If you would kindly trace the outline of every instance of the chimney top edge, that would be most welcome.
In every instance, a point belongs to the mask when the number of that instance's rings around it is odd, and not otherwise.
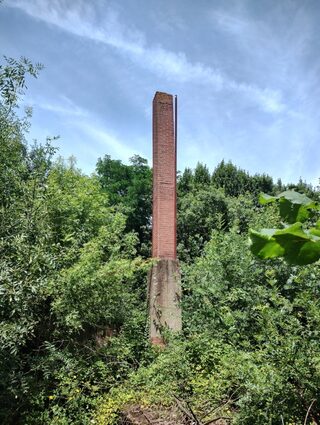
[[[173,100],[173,95],[164,92],[160,92],[158,91],[155,93],[154,100],[165,102],[172,102]]]

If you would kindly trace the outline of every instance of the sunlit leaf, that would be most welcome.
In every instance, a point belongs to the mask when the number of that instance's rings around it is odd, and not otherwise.
[[[252,253],[260,258],[264,259],[278,257],[283,257],[288,263],[301,265],[313,263],[320,258],[320,237],[311,233],[310,231],[305,231],[302,227],[302,223],[296,223],[282,230],[268,229],[264,229],[259,232],[252,230],[250,231],[251,247]]]
[[[267,194],[261,193],[259,196],[259,203],[263,205],[269,203],[276,201],[278,198],[275,196],[271,196]]]
[[[297,222],[303,222],[307,220],[313,214],[314,210],[319,209],[318,203],[309,198],[305,195],[299,193],[292,190],[288,190],[283,192],[276,196],[272,196],[265,194],[260,194],[259,198],[259,202],[263,205],[269,203],[279,200],[280,208],[280,214],[283,220],[290,224]]]
[[[280,245],[273,237],[273,235],[276,230],[274,229],[263,229],[259,232],[250,229],[251,249],[252,253],[262,259],[278,257],[284,254],[284,249]]]

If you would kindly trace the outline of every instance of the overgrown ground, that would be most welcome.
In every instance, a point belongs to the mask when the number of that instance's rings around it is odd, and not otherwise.
[[[98,423],[113,423],[111,411],[115,413],[128,403],[150,406],[175,406],[177,399],[188,405],[202,423],[223,418],[227,423],[242,424],[303,424],[308,412],[307,423],[318,422],[319,376],[319,310],[318,306],[319,272],[314,267],[290,268],[281,262],[263,264],[253,259],[248,251],[246,237],[235,233],[223,234],[216,232],[206,247],[204,256],[185,268],[183,287],[186,294],[183,301],[184,323],[184,334],[180,338],[172,339],[165,350],[156,354],[152,362],[131,375],[124,385],[111,392],[101,405],[96,418]]]

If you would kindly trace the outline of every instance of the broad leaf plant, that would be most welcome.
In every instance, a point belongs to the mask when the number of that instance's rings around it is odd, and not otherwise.
[[[278,202],[279,206],[280,215],[284,222],[282,229],[261,229],[260,231],[250,230],[251,251],[255,255],[262,259],[268,259],[278,257],[283,257],[289,264],[304,265],[316,262],[320,257],[320,220],[316,221],[314,220],[320,208],[319,204],[306,196],[292,190],[288,190],[283,192],[276,196],[270,196],[266,194],[261,194],[259,198],[260,204],[264,205],[269,203]]]

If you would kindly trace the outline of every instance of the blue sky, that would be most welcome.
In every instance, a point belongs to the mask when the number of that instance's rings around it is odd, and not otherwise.
[[[43,0],[5,0],[0,7],[0,53],[14,57],[25,56],[33,61],[43,63],[45,67],[36,81],[29,80],[25,103],[33,106],[33,116],[29,139],[45,140],[46,136],[61,135],[57,143],[61,156],[75,155],[79,167],[88,173],[93,172],[98,157],[108,154],[125,162],[136,153],[151,160],[151,103],[155,91],[163,91],[178,95],[179,106],[178,151],[178,167],[181,171],[185,166],[194,167],[198,161],[206,163],[211,170],[223,159],[229,160],[252,173],[267,173],[286,182],[302,179],[317,185],[320,175],[320,2],[316,0]]]

